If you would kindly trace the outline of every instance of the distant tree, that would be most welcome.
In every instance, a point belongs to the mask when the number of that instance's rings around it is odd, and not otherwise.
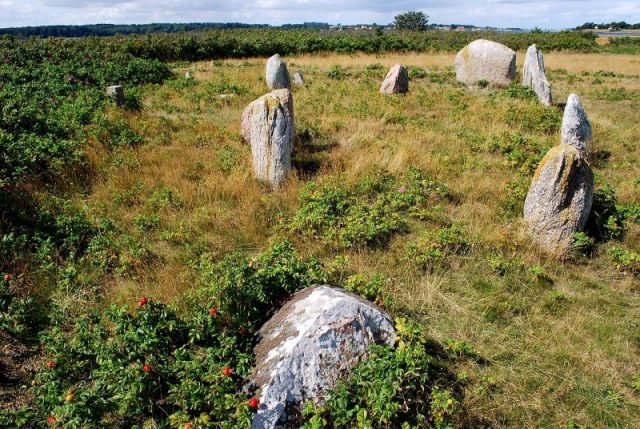
[[[418,11],[410,11],[404,13],[398,14],[394,19],[394,24],[397,29],[405,30],[424,31],[428,29],[428,16],[422,12]]]

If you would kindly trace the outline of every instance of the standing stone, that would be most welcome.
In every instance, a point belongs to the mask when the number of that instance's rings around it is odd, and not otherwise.
[[[576,148],[582,153],[587,153],[591,151],[592,141],[592,130],[590,122],[578,96],[575,94],[570,94],[565,107],[561,129],[561,142]]]
[[[245,141],[250,144],[252,152],[252,159],[254,174],[259,179],[269,181],[276,190],[286,178],[291,168],[291,155],[295,132],[293,102],[291,91],[287,89],[279,89],[271,92],[250,103],[243,112],[241,121],[242,135]]]
[[[124,90],[122,86],[118,85],[113,85],[115,86],[110,86],[106,88],[106,93],[108,97],[115,101],[118,106],[121,106],[125,104],[125,99]]]
[[[509,86],[515,77],[516,67],[516,53],[508,47],[498,43],[482,39],[479,39],[469,44],[457,53],[454,62],[457,80],[469,86],[476,86],[481,82],[485,83],[492,86]]]
[[[290,81],[288,71],[285,63],[279,55],[275,54],[267,60],[266,69],[266,81],[268,88],[272,90],[285,88],[290,89]]]
[[[583,229],[588,218],[592,206],[594,182],[591,168],[580,152],[572,146],[562,144],[551,149],[542,160],[533,178],[524,206],[524,219],[527,225],[530,236],[546,251],[555,256],[560,257],[566,256],[570,252],[573,241],[573,234]]]
[[[191,75],[190,71],[187,71],[185,74],[185,79],[190,80],[192,79],[192,75]]]
[[[294,74],[294,78],[293,80],[294,84],[299,85],[303,85],[304,83],[304,79],[303,75],[301,71],[296,71]]]
[[[395,64],[388,72],[380,88],[380,93],[390,95],[388,94],[405,93],[409,91],[409,78],[407,69],[399,64]]]
[[[523,69],[523,85],[532,88],[542,103],[547,106],[551,106],[552,102],[552,94],[551,87],[546,77],[542,52],[534,44],[527,49]]]
[[[369,347],[374,344],[391,345],[395,344],[395,330],[391,318],[368,301],[339,289],[323,285],[305,289],[299,292],[272,317],[259,331],[260,341],[255,348],[256,364],[251,376],[253,384],[258,387],[259,408],[253,419],[252,429],[271,429],[276,427],[278,422],[286,420],[285,409],[288,405],[297,406],[310,399],[317,404],[322,403],[324,393],[335,386],[338,380],[348,376],[356,365],[369,357]]]

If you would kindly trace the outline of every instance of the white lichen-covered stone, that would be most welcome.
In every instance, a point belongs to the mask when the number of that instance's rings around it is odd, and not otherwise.
[[[279,421],[286,424],[287,416],[284,411],[289,406],[297,406],[308,400],[321,404],[323,393],[335,386],[339,379],[347,377],[355,365],[369,356],[369,346],[373,344],[393,345],[395,341],[395,329],[390,317],[368,301],[339,289],[326,286],[311,287],[299,292],[272,317],[259,331],[260,341],[255,349],[256,365],[252,374],[252,381],[258,388],[260,406],[254,417],[252,429],[275,429]]]
[[[119,85],[113,85],[115,86],[110,86],[106,88],[106,93],[108,97],[115,101],[118,106],[122,106],[125,102],[125,98],[124,91],[123,87]]]
[[[474,86],[484,83],[491,86],[507,86],[515,79],[516,65],[516,53],[508,47],[498,43],[482,39],[479,39],[469,44],[457,53],[454,62],[457,80],[469,86]]]
[[[293,102],[291,91],[287,89],[279,89],[271,92],[250,103],[243,112],[241,121],[242,135],[245,141],[250,144],[252,152],[252,160],[254,175],[259,179],[269,181],[276,190],[285,180],[291,168],[291,154],[293,147],[295,132]]]
[[[574,233],[583,229],[587,221],[593,201],[593,173],[588,163],[579,151],[574,147],[562,144],[551,149],[542,160],[533,178],[524,206],[524,217],[530,236],[547,252],[558,257],[564,257],[570,252]]]
[[[278,89],[290,89],[290,80],[286,64],[278,54],[275,54],[267,60],[266,69],[266,83],[269,89],[273,90]]]
[[[193,78],[190,71],[186,71],[184,76],[185,78],[185,79],[189,80],[193,79]]]
[[[388,94],[406,93],[409,89],[409,78],[407,69],[399,64],[395,64],[388,72],[380,88],[380,93],[390,95]]]
[[[552,94],[551,87],[546,77],[543,56],[541,51],[534,44],[527,49],[523,69],[523,85],[531,88],[537,95],[541,103],[547,106],[551,106],[552,102]]]
[[[592,130],[590,122],[578,96],[575,94],[570,94],[565,107],[564,112],[561,129],[561,142],[576,148],[582,153],[587,153],[591,151],[592,141]]]
[[[294,74],[293,82],[297,85],[303,85],[304,83],[304,77],[301,71],[296,71]]]

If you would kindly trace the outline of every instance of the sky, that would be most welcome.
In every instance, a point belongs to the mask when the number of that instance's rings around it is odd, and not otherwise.
[[[420,10],[430,16],[430,22],[444,24],[470,24],[481,26],[557,29],[574,27],[585,22],[595,22],[626,21],[632,23],[640,22],[640,0],[486,0],[482,1],[466,0],[428,0],[424,1],[400,0],[226,0],[0,0],[0,27],[12,27],[34,25],[114,23],[193,22],[234,22],[259,23],[276,25],[309,21],[326,22],[333,24],[377,23],[384,24],[392,22],[395,15],[408,10]]]

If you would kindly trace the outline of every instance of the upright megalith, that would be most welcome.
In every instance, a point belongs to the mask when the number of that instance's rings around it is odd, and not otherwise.
[[[295,132],[293,102],[291,91],[287,89],[279,89],[271,92],[250,103],[243,112],[241,123],[243,139],[251,145],[254,175],[259,179],[269,181],[275,189],[279,188],[286,178],[291,168],[291,154],[293,146]]]
[[[516,65],[516,52],[504,45],[483,39],[479,39],[469,44],[457,53],[454,62],[455,71],[457,80],[469,86],[482,86],[486,85],[495,86],[507,86],[515,79]]]
[[[562,144],[551,149],[542,160],[533,178],[524,206],[524,217],[530,236],[545,251],[557,257],[565,257],[570,251],[572,246],[574,233],[583,229],[587,221],[592,206],[594,184],[592,171],[588,163],[579,150],[572,146]]]
[[[576,148],[582,153],[587,153],[591,151],[592,141],[592,130],[591,125],[579,97],[575,94],[570,94],[567,101],[564,111],[561,129],[561,142]]]
[[[388,72],[380,88],[380,93],[390,95],[390,94],[405,93],[409,91],[409,78],[407,69],[403,66],[399,64],[395,64]]]
[[[121,106],[125,104],[125,99],[124,90],[122,86],[118,85],[113,85],[115,86],[110,86],[106,88],[106,93],[109,98],[116,102],[117,106]]]
[[[252,429],[270,429],[287,424],[289,407],[298,407],[310,400],[320,405],[326,391],[334,387],[340,378],[347,377],[358,363],[368,358],[371,344],[393,345],[395,341],[395,330],[391,318],[370,302],[342,290],[324,285],[308,288],[299,292],[272,317],[259,331],[260,340],[255,349],[256,364],[251,377],[253,385],[257,387],[260,406],[253,419]]]
[[[523,85],[531,88],[536,94],[541,103],[547,106],[551,106],[552,102],[552,94],[551,87],[546,77],[543,56],[541,51],[534,44],[527,49],[523,69],[523,77],[522,81]]]
[[[296,71],[294,74],[294,76],[293,81],[295,85],[303,85],[304,83],[304,77],[302,72],[300,71]]]
[[[286,64],[278,54],[275,54],[267,60],[266,69],[266,81],[268,88],[272,90],[279,89],[290,89],[290,80]]]

